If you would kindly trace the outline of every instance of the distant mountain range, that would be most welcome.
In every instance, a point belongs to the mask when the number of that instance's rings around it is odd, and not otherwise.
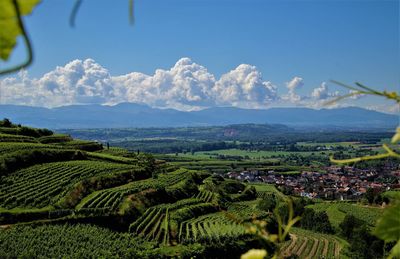
[[[249,109],[244,109],[232,107],[217,107],[196,111],[187,112],[170,109],[163,109],[153,108],[145,105],[130,103],[122,103],[114,106],[92,105],[73,105],[49,109],[47,108],[13,105],[0,105],[0,117],[8,118],[17,123],[38,127],[44,127],[53,129],[68,128],[111,128],[134,127],[165,127],[198,126],[213,126],[250,123],[263,124],[283,124],[296,127],[328,127],[351,128],[395,128],[399,123],[399,116],[377,112],[356,107],[329,109],[291,108]]]

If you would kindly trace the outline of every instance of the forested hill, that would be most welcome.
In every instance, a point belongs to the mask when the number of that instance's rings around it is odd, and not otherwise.
[[[49,109],[45,108],[13,105],[0,105],[0,117],[12,119],[26,125],[56,129],[65,128],[110,128],[133,127],[164,127],[225,125],[250,123],[265,124],[283,124],[292,126],[313,127],[329,127],[364,128],[395,128],[399,122],[398,116],[354,107],[318,110],[306,108],[273,108],[264,110],[260,109],[245,109],[230,107],[217,107],[196,111],[187,112],[170,109],[158,109],[143,105],[131,103],[122,103],[114,106],[90,105],[74,105]]]

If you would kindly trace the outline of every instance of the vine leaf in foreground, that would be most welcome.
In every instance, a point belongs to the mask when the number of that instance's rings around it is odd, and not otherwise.
[[[390,100],[394,100],[400,106],[400,94],[396,92],[382,91],[377,91],[370,87],[364,85],[358,82],[355,83],[355,86],[348,85],[337,81],[331,80],[334,83],[350,90],[352,92],[349,94],[337,97],[332,100],[327,102],[326,105],[330,105],[348,97],[359,95],[368,95],[384,97]],[[382,147],[385,153],[375,155],[359,157],[347,159],[335,159],[332,154],[330,157],[330,161],[334,163],[341,164],[345,164],[358,162],[363,161],[381,159],[391,157],[396,158],[400,158],[400,153],[395,149],[394,149],[387,144],[383,144]],[[394,136],[392,137],[391,142],[392,146],[394,146],[400,142],[400,127],[398,127]]]
[[[398,241],[392,249],[390,254],[388,258],[400,258],[400,202],[398,202],[385,210],[382,216],[378,221],[374,233],[375,235],[386,242],[393,242]]]
[[[17,39],[22,33],[19,23],[13,0],[1,0],[0,3],[0,59],[6,61],[8,60],[13,50],[17,43]],[[41,0],[17,0],[20,12],[20,15],[27,15],[31,13],[35,6],[39,4]]]

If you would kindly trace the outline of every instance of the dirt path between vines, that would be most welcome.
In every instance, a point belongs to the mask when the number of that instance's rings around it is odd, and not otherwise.
[[[284,256],[289,256],[291,255],[291,251],[294,247],[296,245],[297,237],[296,235],[292,234],[290,234],[291,239],[291,243],[289,245],[285,250],[283,253]]]
[[[339,258],[340,254],[341,247],[340,244],[341,243],[335,242],[335,248],[334,255],[335,253],[335,258]]]
[[[324,239],[324,243],[323,256],[326,257],[328,253],[329,243],[330,242],[326,239]]]
[[[315,238],[314,237],[314,242],[311,250],[309,255],[305,258],[307,259],[311,259],[315,257],[314,256],[317,251],[318,246],[319,244],[319,240]]]

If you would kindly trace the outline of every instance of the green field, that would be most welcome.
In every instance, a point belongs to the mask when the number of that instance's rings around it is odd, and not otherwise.
[[[332,147],[336,147],[340,146],[345,147],[349,147],[351,146],[356,147],[361,143],[359,142],[320,142],[297,142],[298,145],[307,146],[319,146]]]
[[[221,150],[205,151],[199,152],[195,152],[192,155],[190,152],[184,153],[178,153],[179,157],[191,158],[208,159],[212,159],[220,155],[231,156],[240,156],[244,158],[249,156],[249,159],[258,160],[267,160],[271,161],[270,159],[274,157],[283,156],[287,156],[291,154],[306,155],[316,154],[320,154],[324,151],[306,152],[300,152],[278,151],[264,151],[262,150],[258,151],[252,150],[230,149],[225,149]],[[177,155],[175,154],[169,154],[172,155]]]

